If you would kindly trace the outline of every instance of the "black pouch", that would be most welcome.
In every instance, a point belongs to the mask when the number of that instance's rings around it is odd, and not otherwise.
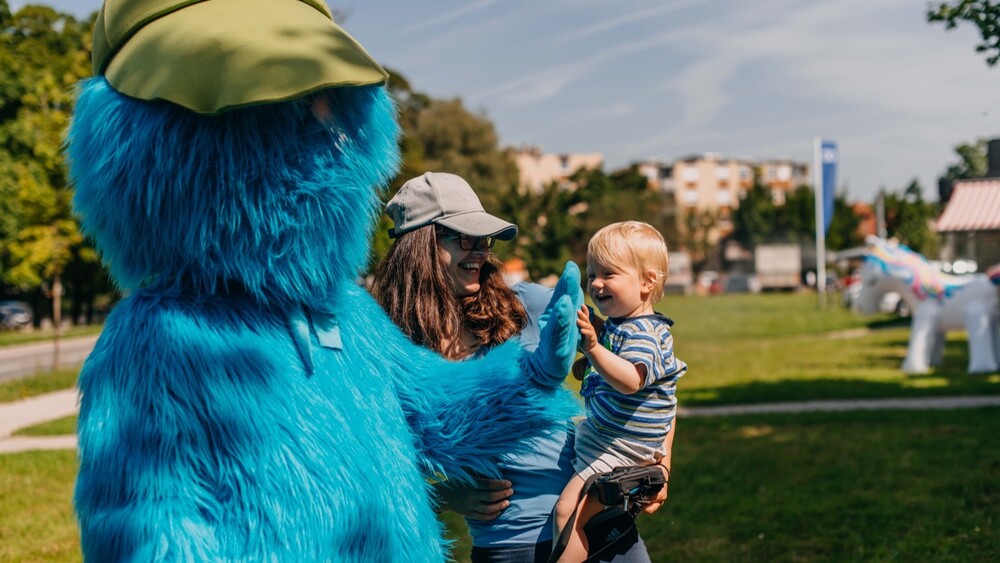
[[[606,473],[593,475],[587,479],[580,496],[581,500],[595,490],[600,502],[608,507],[589,521],[584,527],[590,548],[590,555],[586,562],[609,561],[617,555],[627,553],[638,540],[638,533],[635,523],[635,518],[641,509],[648,501],[645,497],[657,494],[667,482],[660,465],[637,467],[620,467]],[[557,561],[564,551],[577,516],[576,510],[554,542],[549,563]]]
[[[657,465],[651,466],[637,466],[617,468],[610,472],[602,474],[598,477],[593,486],[601,503],[607,506],[618,506],[629,512],[630,507],[640,508],[645,502],[646,497],[654,495],[660,491],[666,482],[662,469]]]

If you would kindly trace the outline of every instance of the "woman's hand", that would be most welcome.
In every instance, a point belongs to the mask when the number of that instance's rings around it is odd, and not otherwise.
[[[472,520],[488,521],[494,519],[510,505],[508,499],[513,493],[510,482],[505,480],[485,479],[478,479],[469,485],[463,485],[443,483],[435,486],[439,507],[443,510],[449,510]]]
[[[653,497],[647,497],[647,503],[642,507],[642,512],[648,514],[652,514],[660,508],[667,499],[668,495],[669,479],[669,469],[661,464],[659,466],[663,471],[666,482],[657,494]]]
[[[649,504],[645,505],[642,510],[644,513],[651,514],[658,510],[667,499],[670,476],[670,469],[672,457],[673,442],[677,425],[677,419],[675,418],[667,435],[664,440],[664,447],[666,454],[657,463],[663,472],[666,482],[656,496],[649,499]]]

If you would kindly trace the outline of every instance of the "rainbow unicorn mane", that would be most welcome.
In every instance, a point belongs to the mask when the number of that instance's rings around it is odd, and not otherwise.
[[[884,273],[901,280],[910,287],[916,297],[921,300],[930,298],[941,301],[952,296],[964,283],[955,277],[944,274],[933,268],[924,257],[902,244],[888,244],[878,241],[869,244],[869,253],[866,259],[878,265]],[[1000,270],[996,273],[1000,277]]]

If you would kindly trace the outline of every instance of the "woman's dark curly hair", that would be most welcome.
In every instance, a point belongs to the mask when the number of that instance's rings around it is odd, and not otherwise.
[[[397,238],[375,270],[371,293],[392,320],[415,343],[429,348],[450,359],[461,359],[469,354],[463,343],[462,332],[465,327],[473,334],[479,346],[491,346],[503,343],[520,332],[526,324],[527,314],[516,294],[503,282],[498,259],[490,255],[480,271],[480,291],[462,298],[455,295],[452,282],[439,260],[437,237],[448,232],[443,227],[429,225],[406,233]]]

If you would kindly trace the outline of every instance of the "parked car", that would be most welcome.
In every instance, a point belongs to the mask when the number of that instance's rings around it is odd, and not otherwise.
[[[0,329],[7,330],[14,330],[26,328],[30,326],[32,322],[32,314],[30,306],[26,303],[18,301],[2,301],[0,304]]]
[[[723,289],[722,282],[722,276],[716,271],[707,270],[701,272],[697,277],[698,294],[721,294]]]
[[[725,277],[724,290],[725,293],[759,293],[761,290],[761,285],[756,275],[739,272],[734,272],[729,274]]]
[[[910,307],[898,292],[886,292],[880,300],[878,307],[878,312],[893,314],[905,318],[910,316]],[[860,275],[855,274],[848,278],[843,284],[842,297],[844,306],[852,309],[856,309],[858,304],[862,287],[862,283]]]

